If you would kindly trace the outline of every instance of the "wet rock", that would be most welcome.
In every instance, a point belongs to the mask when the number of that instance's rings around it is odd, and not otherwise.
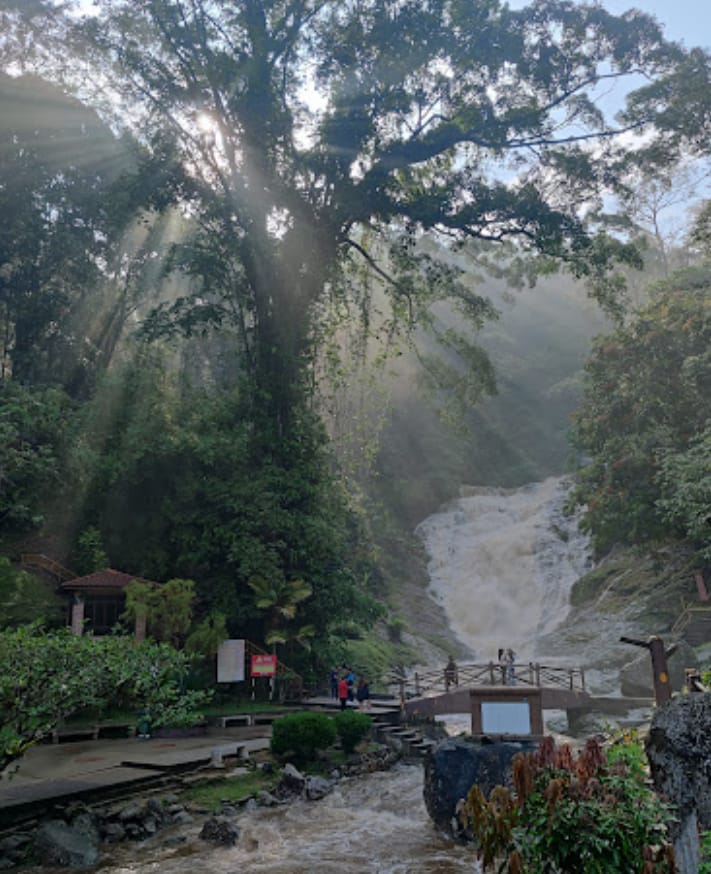
[[[165,811],[169,816],[173,816],[178,813],[183,812],[185,809],[184,805],[179,803],[170,803],[165,807]]]
[[[270,793],[264,790],[261,790],[257,792],[256,801],[257,805],[264,807],[270,807],[275,806],[279,803],[277,799]]]
[[[186,842],[188,838],[184,835],[174,835],[167,838],[160,843],[164,847],[170,847],[177,846]]]
[[[278,794],[291,794],[300,795],[305,787],[306,779],[302,773],[291,763],[287,763],[283,770],[281,780],[278,789]]]
[[[161,801],[151,797],[147,802],[145,806],[145,812],[158,824],[160,824],[168,818],[166,810]]]
[[[511,769],[513,757],[518,753],[536,749],[533,744],[503,742],[487,744],[464,738],[452,738],[442,742],[433,748],[425,763],[425,772],[423,796],[430,817],[440,829],[448,833],[459,834],[456,816],[458,802],[465,797],[472,785],[478,784],[486,795],[497,785],[511,786]]]
[[[141,828],[137,823],[133,822],[126,823],[125,829],[126,835],[129,839],[138,840],[144,835]]]
[[[251,812],[258,808],[258,801],[254,798],[249,798],[244,805],[244,810]]]
[[[194,821],[193,817],[185,810],[181,810],[172,815],[172,822],[175,824],[185,825],[190,824]]]
[[[237,842],[239,835],[239,831],[235,825],[227,819],[223,817],[211,817],[205,823],[199,835],[202,840],[226,846],[232,846]]]
[[[223,803],[220,808],[220,815],[233,818],[237,816],[239,812],[236,807],[231,804]]]
[[[310,776],[306,778],[302,796],[308,800],[319,800],[329,794],[333,789],[332,783],[324,778],[316,776]]]
[[[158,826],[155,819],[149,816],[143,820],[142,825],[143,830],[146,835],[151,835],[155,834],[158,830]]]
[[[144,809],[142,805],[136,802],[132,802],[118,812],[118,819],[124,823],[141,820],[144,815]]]
[[[123,825],[119,822],[107,822],[102,827],[102,836],[104,841],[108,843],[116,843],[125,839],[126,835],[126,831]]]
[[[98,835],[95,841],[91,835],[75,828],[60,820],[51,820],[41,824],[34,836],[33,848],[34,854],[41,863],[47,865],[55,865],[63,867],[84,867],[96,864],[98,857]]]
[[[16,866],[16,862],[6,856],[0,856],[0,870],[8,870]]]

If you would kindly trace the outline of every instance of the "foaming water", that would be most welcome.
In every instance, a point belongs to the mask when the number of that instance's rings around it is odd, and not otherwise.
[[[298,801],[287,806],[246,812],[235,821],[241,834],[235,847],[215,849],[195,838],[179,847],[146,846],[140,858],[122,863],[118,855],[108,864],[101,865],[101,871],[118,874],[190,874],[203,871],[212,874],[232,874],[241,870],[256,874],[374,874],[473,874],[480,871],[473,849],[442,837],[429,820],[422,798],[423,768],[403,765],[390,771],[340,782],[329,796],[318,802]]]
[[[577,519],[564,515],[563,508],[570,485],[563,478],[550,479],[514,490],[494,488],[464,488],[461,497],[421,523],[416,530],[424,542],[430,558],[428,566],[432,595],[442,607],[455,634],[482,662],[495,658],[499,647],[513,647],[524,661],[541,655],[537,640],[561,623],[568,612],[570,587],[591,565],[588,539],[578,530]]]

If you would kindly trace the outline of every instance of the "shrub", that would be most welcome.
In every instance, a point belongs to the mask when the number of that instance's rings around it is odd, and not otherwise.
[[[358,712],[345,710],[339,713],[334,717],[335,729],[340,739],[343,750],[347,753],[352,753],[357,745],[368,733],[372,724],[371,718],[366,714]]]
[[[296,758],[302,760],[309,760],[314,758],[317,750],[324,750],[333,744],[336,738],[336,729],[333,719],[325,714],[308,712],[291,714],[274,721],[272,730],[271,749],[274,754],[281,756],[291,753]]]
[[[556,749],[553,739],[546,739],[536,753],[515,756],[513,768],[514,794],[502,786],[494,787],[488,802],[478,786],[472,786],[462,812],[463,823],[471,828],[478,842],[484,870],[493,868],[501,874],[535,874],[549,870],[564,874],[626,874],[643,871],[647,874],[671,874],[675,869],[671,847],[664,841],[668,811],[654,793],[645,786],[639,751],[633,748],[606,753],[595,740],[589,740],[584,750],[575,758],[566,744]]]

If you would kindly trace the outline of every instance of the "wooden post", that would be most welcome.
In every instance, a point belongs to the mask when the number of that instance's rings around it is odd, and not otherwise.
[[[622,642],[649,649],[651,655],[655,696],[657,707],[666,703],[672,698],[672,691],[668,673],[667,659],[676,649],[676,645],[666,648],[662,639],[658,636],[651,637],[646,642],[624,637],[619,638]]]
[[[540,686],[541,685],[540,676],[540,667],[541,669],[540,663],[536,663],[535,668],[535,682],[536,686]]]
[[[585,682],[585,678],[584,669],[580,669],[582,691],[584,692],[586,691]]]
[[[494,669],[494,665],[493,661],[489,662],[490,684],[495,685]]]
[[[534,666],[532,662],[529,662],[529,683],[530,685],[534,685]]]
[[[417,696],[419,697],[421,693],[419,673],[415,672],[415,691]]]
[[[694,575],[700,602],[705,602],[709,600],[709,594],[706,587],[704,578],[703,573],[698,572]]]

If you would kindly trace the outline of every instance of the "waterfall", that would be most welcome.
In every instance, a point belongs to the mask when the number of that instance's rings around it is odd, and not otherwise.
[[[512,647],[523,661],[544,656],[539,650],[539,639],[562,622],[569,611],[569,594],[573,583],[592,566],[588,539],[578,530],[577,519],[562,512],[571,485],[565,478],[550,478],[542,482],[516,489],[465,487],[458,498],[420,524],[417,529],[429,555],[430,594],[441,606],[453,631],[479,661],[496,660],[498,647]]]

